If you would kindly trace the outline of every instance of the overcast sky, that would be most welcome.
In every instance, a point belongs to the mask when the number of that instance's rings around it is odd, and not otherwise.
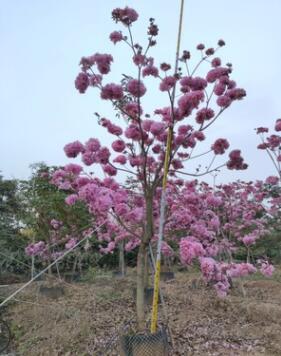
[[[98,137],[105,144],[110,144],[109,137],[96,123],[93,113],[97,111],[106,117],[114,119],[108,103],[99,101],[97,92],[92,89],[82,96],[74,89],[74,80],[79,70],[78,64],[81,56],[97,52],[113,54],[115,60],[110,80],[117,80],[122,72],[134,76],[134,69],[126,60],[132,56],[123,44],[115,46],[108,40],[109,33],[121,27],[111,21],[111,10],[115,7],[132,6],[140,13],[140,19],[132,31],[140,42],[145,36],[148,18],[154,17],[160,29],[157,47],[151,53],[159,63],[163,61],[174,63],[175,45],[179,12],[179,1],[157,0],[152,1],[80,0],[0,0],[0,21],[1,47],[0,66],[1,76],[0,85],[1,111],[0,169],[6,178],[27,178],[30,174],[29,164],[43,160],[50,165],[61,165],[70,161],[64,157],[63,145],[77,139],[84,141],[91,137]],[[223,38],[227,45],[219,54],[225,62],[232,61],[234,68],[233,77],[239,85],[247,90],[247,96],[244,101],[234,103],[210,131],[206,146],[219,137],[228,138],[232,148],[240,148],[250,166],[246,172],[226,171],[220,173],[218,181],[262,179],[274,173],[274,169],[264,152],[256,150],[258,139],[253,128],[260,126],[273,126],[275,120],[281,116],[281,92],[280,87],[281,71],[280,60],[281,56],[280,25],[281,0],[238,0],[230,2],[223,0],[186,0],[185,4],[182,49],[194,50],[197,43],[202,42],[209,46],[215,46],[218,39]],[[163,94],[153,93],[146,99],[149,110],[164,104]],[[198,151],[204,151],[204,144]]]

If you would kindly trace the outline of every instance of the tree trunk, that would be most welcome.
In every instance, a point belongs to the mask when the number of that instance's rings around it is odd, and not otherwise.
[[[148,248],[146,248],[145,255],[145,260],[144,264],[145,262],[144,269],[144,287],[145,289],[149,287],[149,257]]]
[[[136,302],[137,316],[137,327],[139,331],[141,331],[145,329],[145,318],[144,297],[144,279],[145,253],[145,249],[143,243],[139,248],[137,259],[137,298]]]
[[[119,273],[120,271],[123,278],[125,275],[125,266],[124,249],[124,241],[121,241],[119,244]]]
[[[137,320],[137,327],[139,331],[145,330],[145,319],[144,296],[144,290],[148,281],[148,247],[150,242],[153,235],[153,195],[150,190],[146,195],[146,222],[145,229],[143,237],[139,248],[137,260],[137,298],[136,302]]]

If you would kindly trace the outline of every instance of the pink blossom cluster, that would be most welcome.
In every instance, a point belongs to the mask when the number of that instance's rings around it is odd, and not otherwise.
[[[43,254],[44,253],[46,249],[46,245],[44,241],[39,241],[33,244],[29,244],[25,249],[25,253],[29,256],[35,256],[39,255],[39,256]]]

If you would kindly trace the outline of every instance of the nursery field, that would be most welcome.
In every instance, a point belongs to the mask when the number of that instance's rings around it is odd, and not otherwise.
[[[272,278],[266,279],[260,275],[246,279],[234,286],[229,296],[224,299],[218,299],[213,289],[206,286],[197,272],[186,271],[176,272],[174,280],[162,282],[161,287],[164,295],[173,345],[170,355],[253,355],[281,355],[281,270],[279,269]],[[130,269],[124,279],[113,278],[111,273],[99,273],[86,282],[74,283],[63,283],[64,294],[56,299],[41,295],[38,288],[48,282],[36,282],[18,297],[7,309],[5,319],[9,321],[13,335],[12,350],[18,355],[119,355],[115,347],[117,335],[122,333],[122,328],[134,315],[134,306],[133,291],[135,284],[135,269]],[[7,289],[1,287],[1,293],[9,293],[20,285],[14,284]],[[47,286],[58,285],[58,282],[49,281]],[[164,320],[163,308],[160,308],[160,318]]]

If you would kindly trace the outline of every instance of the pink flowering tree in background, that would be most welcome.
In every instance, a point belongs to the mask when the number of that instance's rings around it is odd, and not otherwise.
[[[96,53],[87,57],[82,57],[80,62],[81,70],[75,81],[75,87],[82,94],[94,89],[101,99],[112,104],[115,114],[110,120],[97,113],[97,123],[103,127],[113,139],[110,149],[96,138],[91,138],[86,142],[75,141],[66,145],[64,149],[67,157],[72,158],[79,156],[86,166],[100,165],[107,178],[102,179],[92,174],[87,174],[79,164],[70,171],[66,169],[57,170],[53,176],[53,182],[61,189],[73,190],[66,203],[71,205],[82,200],[96,219],[96,224],[103,224],[97,238],[102,242],[107,241],[107,247],[101,247],[101,253],[111,253],[121,241],[125,241],[125,247],[127,251],[138,247],[137,268],[137,319],[139,328],[143,330],[145,322],[144,301],[145,273],[146,259],[149,243],[157,239],[160,194],[168,129],[172,127],[173,133],[172,149],[169,159],[169,187],[172,196],[177,186],[184,186],[188,190],[189,183],[184,183],[183,177],[199,177],[223,167],[233,170],[247,169],[247,165],[242,158],[240,150],[232,150],[226,159],[222,158],[230,146],[226,138],[219,138],[203,153],[195,153],[196,149],[205,139],[207,130],[234,102],[242,99],[246,94],[244,89],[239,88],[231,78],[232,68],[231,64],[222,65],[221,59],[215,55],[221,47],[225,45],[224,40],[219,40],[217,48],[207,48],[202,44],[198,44],[199,62],[192,66],[190,52],[185,50],[179,59],[184,67],[175,73],[168,63],[157,63],[150,53],[155,45],[159,30],[154,19],[150,19],[147,33],[148,39],[145,46],[135,42],[132,31],[133,25],[139,18],[135,10],[127,7],[114,9],[111,14],[114,21],[124,26],[126,34],[120,31],[114,31],[109,37],[112,43],[127,46],[131,54],[129,58],[135,67],[134,71],[123,76],[120,82],[116,83],[108,79],[114,59],[111,54]],[[159,90],[167,96],[167,105],[163,107],[156,106],[153,112],[147,112],[143,105],[143,99],[147,96],[154,97],[155,93],[151,92],[145,83],[149,77],[158,82]],[[205,247],[195,240],[200,234],[200,229],[194,238],[180,240],[180,254],[184,255],[184,250],[189,250],[188,244],[192,243],[195,257],[207,258],[206,263],[212,263],[207,259],[212,255],[208,249],[212,242]],[[187,171],[189,160],[201,158],[205,154],[210,156],[208,165],[205,170]],[[125,172],[130,179],[132,186],[129,190],[117,177],[119,172]],[[197,73],[204,63],[210,67],[202,77]],[[174,227],[172,215],[167,225],[171,235]],[[175,202],[168,197],[168,207]],[[221,157],[221,162],[214,166],[215,160]],[[164,244],[163,249],[169,250],[168,246]],[[206,215],[204,224],[208,224]],[[187,210],[185,218],[189,219]],[[201,269],[206,270],[205,264]]]
[[[273,176],[269,176],[266,183],[276,185],[281,177],[281,136],[277,133],[281,131],[281,119],[277,119],[275,123],[274,130],[276,133],[269,134],[269,128],[265,127],[260,127],[256,128],[256,133],[259,135],[261,142],[257,147],[259,149],[265,151],[273,164],[276,172],[279,178]]]
[[[281,209],[281,192],[280,188],[281,170],[281,136],[279,133],[281,130],[281,119],[277,119],[274,126],[274,133],[270,133],[269,127],[260,127],[256,128],[256,132],[262,142],[256,147],[260,150],[266,152],[275,169],[276,175],[272,175],[267,177],[264,183],[264,189],[267,193],[268,199],[268,213],[270,217],[270,224],[278,233],[277,241],[275,241],[276,246],[279,242],[279,238],[281,222],[280,207]]]
[[[49,167],[44,164],[40,163],[32,166],[33,170],[30,180],[21,182],[20,187],[20,194],[24,206],[21,220],[25,227],[32,230],[32,239],[26,247],[25,251],[28,256],[38,257],[35,262],[48,264],[60,256],[76,244],[79,239],[87,234],[91,237],[91,227],[95,218],[82,203],[71,205],[72,201],[71,191],[66,185],[62,191],[51,183],[53,173],[58,170],[58,167]],[[77,165],[69,164],[64,167],[64,171],[73,174]],[[78,257],[79,252],[75,250],[76,257]],[[76,261],[78,258],[69,257]]]
[[[246,276],[259,270],[252,263],[257,262],[250,258],[252,249],[258,240],[265,236],[268,232],[267,227],[268,223],[267,214],[267,193],[262,191],[260,182],[253,183],[235,182],[219,186],[214,189],[204,182],[190,181],[178,186],[179,182],[169,185],[167,217],[165,228],[165,247],[164,252],[174,256],[178,250],[171,247],[179,245],[179,253],[181,262],[186,265],[190,265],[199,258],[201,270],[206,281],[214,286],[220,296],[225,296],[231,284],[233,278]],[[273,266],[266,260],[256,263],[262,273],[268,276],[273,273]],[[245,249],[247,257],[247,263],[237,263],[234,255]],[[206,272],[207,265],[213,270]]]

